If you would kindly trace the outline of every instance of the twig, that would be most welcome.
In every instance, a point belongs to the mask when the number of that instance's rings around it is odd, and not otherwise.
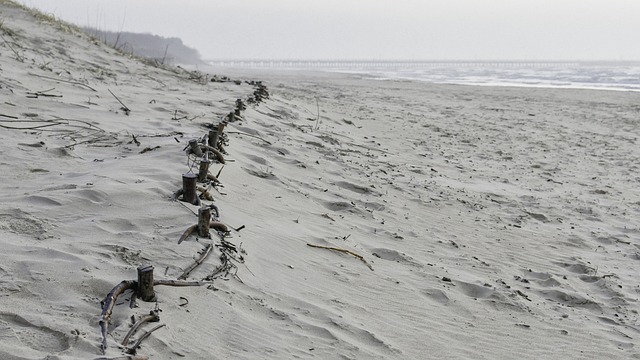
[[[360,255],[349,250],[333,247],[328,247],[319,245],[315,245],[307,243],[308,246],[316,248],[328,249],[329,250],[337,251],[349,254],[359,259],[363,262],[369,267],[371,271],[374,271],[373,267]]]
[[[128,356],[124,356],[113,358],[108,358],[104,357],[93,359],[96,360],[149,360],[149,357],[147,356],[135,355],[130,355]]]
[[[162,324],[155,327],[147,332],[144,333],[133,346],[127,349],[126,352],[130,354],[135,354],[135,353],[140,346],[143,340],[144,340],[157,330],[165,326],[166,326],[166,324]]]
[[[121,109],[125,112],[126,116],[127,114],[128,116],[131,111],[110,89],[107,89],[111,94],[122,106],[122,108]]]
[[[159,146],[151,147],[147,147],[141,151],[140,150],[140,154],[143,154],[147,152],[155,150],[160,148],[161,146],[157,145]]]
[[[32,73],[27,73],[30,75],[38,77],[56,81],[72,84],[82,86],[87,88],[95,92],[97,92],[97,90],[88,85],[85,84],[80,82],[66,80],[45,76]]]
[[[104,355],[107,348],[107,330],[110,319],[117,297],[127,290],[133,288],[137,287],[137,282],[133,280],[125,280],[120,283],[115,287],[111,291],[106,297],[103,303],[103,310],[99,322],[101,329],[102,334],[102,338],[101,349]]]
[[[223,165],[218,172],[216,176],[215,175],[216,180],[219,179],[220,176],[223,169],[224,169],[224,165]]]
[[[201,256],[197,259],[196,258],[195,262],[184,271],[183,274],[178,277],[178,280],[182,280],[186,279],[189,274],[196,268],[204,262],[211,252],[213,248],[213,244],[208,244]]]
[[[242,135],[254,138],[261,140],[266,143],[270,145],[272,145],[272,143],[268,141],[261,137],[254,135],[242,132],[236,131],[225,131],[225,133],[239,134]]]
[[[134,323],[132,327],[126,335],[121,343],[124,347],[127,345],[131,336],[144,324],[148,322],[156,322],[161,321],[158,314],[158,310],[152,310],[148,315],[141,317],[138,321]]]
[[[47,92],[54,90],[56,89],[54,88],[50,88],[52,89],[42,91],[32,92],[27,92],[28,95],[27,98],[39,98],[40,96],[45,97],[59,97],[59,98],[63,97],[63,95],[47,94]]]
[[[18,117],[12,116],[10,115],[0,114],[1,117],[4,117],[12,119],[18,119]]]

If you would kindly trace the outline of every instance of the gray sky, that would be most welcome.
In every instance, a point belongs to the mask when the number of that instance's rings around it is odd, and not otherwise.
[[[252,0],[19,0],[24,4],[36,7],[70,22],[104,29],[154,33],[159,35],[180,37],[187,45],[197,48],[205,59],[251,58],[340,59],[569,59],[640,60],[640,0]]]

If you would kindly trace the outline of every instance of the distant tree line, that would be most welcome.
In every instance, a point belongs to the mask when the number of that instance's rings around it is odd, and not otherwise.
[[[146,33],[118,32],[101,30],[85,26],[84,31],[116,49],[149,59],[162,64],[187,64],[191,65],[204,63],[199,53],[196,49],[186,46],[180,38],[173,37],[169,38]]]

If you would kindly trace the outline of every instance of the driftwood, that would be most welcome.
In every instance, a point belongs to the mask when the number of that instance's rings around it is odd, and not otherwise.
[[[103,301],[103,310],[99,320],[99,324],[101,328],[102,340],[100,348],[104,355],[108,346],[107,343],[107,332],[108,326],[116,300],[121,294],[130,289],[138,289],[138,282],[134,280],[124,280],[112,289]],[[198,281],[190,282],[174,280],[153,280],[153,286],[172,286],[177,287],[200,286],[212,284],[210,281]],[[142,340],[138,340],[137,345],[133,347],[133,349],[137,348]],[[154,329],[149,332],[157,330],[158,329]]]
[[[120,283],[110,291],[103,302],[103,310],[99,322],[101,328],[102,338],[101,349],[104,354],[108,345],[107,344],[107,330],[108,326],[116,299],[120,295],[124,292],[129,289],[135,288],[137,285],[136,281],[132,280],[125,280]]]
[[[214,220],[218,218],[219,218],[220,214],[219,208],[215,205],[214,204],[210,204],[209,206],[211,209],[213,213],[212,214],[212,218],[213,216]]]
[[[192,234],[197,231],[197,224],[196,224],[194,225],[193,225],[188,228],[187,229],[179,239],[178,244],[179,244],[185,240]]]
[[[307,243],[308,246],[316,248],[326,249],[345,253],[349,254],[357,258],[363,262],[369,267],[371,271],[374,271],[373,267],[360,255],[349,250],[334,247],[330,247],[318,245],[315,245]]]
[[[209,173],[208,175],[207,173],[207,179],[212,181],[214,184],[218,184],[220,183],[219,179],[215,176]]]
[[[140,347],[141,343],[154,332],[159,329],[167,325],[165,324],[161,324],[144,333],[133,346],[129,347],[126,351],[128,353],[134,355],[139,347]]]
[[[197,258],[194,263],[187,268],[183,273],[183,274],[178,277],[178,280],[183,280],[187,278],[190,273],[205,261],[210,254],[213,248],[213,244],[208,244],[206,248],[204,250],[200,257]]]
[[[230,232],[228,227],[224,223],[217,221],[211,221],[209,227],[210,225],[210,228],[215,230],[219,232],[228,233]]]
[[[212,229],[218,232],[225,233],[225,234],[230,232],[229,228],[224,223],[217,221],[210,221],[209,225],[209,229]],[[182,235],[178,240],[178,244],[182,243],[185,240],[194,233],[197,233],[199,228],[198,223],[189,227]],[[217,207],[216,210],[217,212]]]
[[[194,154],[197,158],[202,157],[206,153],[211,153],[212,157],[219,163],[225,164],[224,156],[221,151],[213,147],[203,144],[199,144],[195,139],[190,141],[189,145],[186,149],[187,155]]]
[[[153,310],[147,315],[142,317],[136,322],[133,325],[121,343],[124,347],[127,345],[131,336],[144,324],[148,322],[159,322],[160,320],[158,313],[158,310]]]
[[[220,163],[225,164],[225,160],[223,154],[218,149],[208,146],[202,146],[203,149],[212,153],[217,161]]]
[[[210,194],[208,190],[203,187],[199,186],[197,186],[196,189],[201,192],[203,198],[209,201],[214,201],[214,199],[212,195]]]

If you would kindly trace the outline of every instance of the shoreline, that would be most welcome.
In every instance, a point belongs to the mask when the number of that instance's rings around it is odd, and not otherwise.
[[[362,70],[354,69],[350,70],[337,68],[333,69],[327,68],[295,68],[243,67],[221,66],[204,66],[215,71],[237,73],[266,73],[281,74],[292,73],[303,74],[307,73],[312,74],[342,74],[382,81],[416,81],[434,84],[455,85],[467,85],[472,86],[534,88],[557,89],[598,90],[607,91],[636,92],[640,91],[636,84],[626,84],[618,85],[614,84],[592,85],[576,83],[577,84],[564,84],[569,81],[560,79],[554,81],[559,83],[557,86],[552,83],[544,83],[550,80],[539,79],[535,83],[515,82],[504,79],[500,79],[493,77],[487,77],[482,81],[479,80],[480,76],[474,80],[463,80],[457,79],[441,80],[425,78],[418,76],[394,75],[385,70],[372,68],[368,70]],[[526,79],[530,82],[533,79]],[[412,69],[404,69],[407,71]]]

